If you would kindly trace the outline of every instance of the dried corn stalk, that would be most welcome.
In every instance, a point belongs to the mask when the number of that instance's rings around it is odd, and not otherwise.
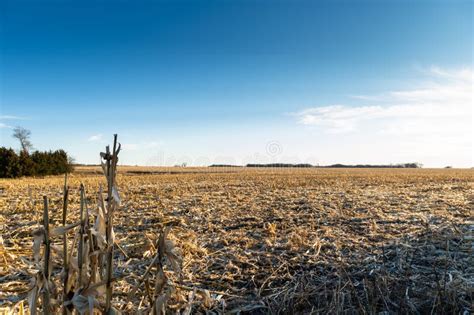
[[[117,135],[114,135],[114,142],[112,152],[107,145],[105,153],[100,154],[102,168],[107,181],[107,190],[105,194],[99,185],[97,214],[91,219],[85,185],[80,183],[80,204],[78,221],[67,224],[69,190],[66,177],[64,183],[61,226],[50,229],[48,199],[44,196],[43,222],[34,232],[33,254],[31,287],[28,297],[28,302],[32,315],[39,309],[45,314],[62,312],[62,314],[93,314],[99,312],[107,314],[116,314],[120,312],[111,305],[113,292],[114,248],[115,243],[126,258],[127,255],[115,240],[113,225],[114,212],[119,208],[121,202],[116,183],[117,163],[121,145],[117,143]],[[167,303],[175,289],[173,284],[169,283],[165,266],[171,271],[177,274],[181,273],[182,259],[171,240],[167,239],[170,227],[166,227],[161,233],[154,247],[151,243],[149,257],[154,257],[139,283],[144,283],[146,290],[141,292],[148,301],[148,305],[143,307],[139,305],[134,308],[142,313],[161,314],[165,312]],[[63,267],[59,278],[56,273],[52,273],[53,264]],[[71,232],[75,236],[69,244],[68,236]],[[62,290],[55,290],[55,284],[62,285]],[[62,246],[54,243],[61,237]],[[130,295],[135,295],[136,287]],[[187,303],[187,308],[191,309],[191,304]]]
[[[101,189],[99,193],[99,206],[94,226],[91,228],[89,211],[84,184],[80,184],[80,213],[78,222],[67,224],[67,214],[69,190],[67,186],[67,176],[64,183],[62,222],[62,226],[49,230],[49,222],[48,199],[44,196],[43,224],[33,232],[33,254],[34,260],[29,266],[34,267],[28,299],[28,303],[32,314],[37,312],[37,301],[41,295],[41,309],[44,314],[54,313],[60,309],[60,300],[63,314],[69,314],[74,309],[81,314],[87,312],[91,314],[96,310],[104,312],[117,312],[110,305],[112,293],[113,255],[114,238],[113,227],[113,213],[120,203],[120,199],[116,188],[115,177],[120,143],[117,148],[117,138],[115,134],[112,154],[106,147],[106,153],[102,153],[101,157],[105,160],[104,171],[108,183],[107,198],[105,207]],[[50,279],[51,272],[53,265],[53,251],[62,259],[62,297],[54,289],[54,281]],[[62,250],[57,246],[53,244],[51,238],[62,236]],[[67,233],[75,230],[75,236],[71,246],[68,246]],[[99,298],[106,294],[105,302]],[[43,255],[41,255],[41,247],[43,247]]]
[[[120,205],[120,200],[116,186],[116,169],[118,161],[118,154],[120,151],[121,145],[117,143],[117,136],[115,133],[114,138],[113,149],[111,153],[108,145],[106,148],[106,152],[100,154],[101,158],[101,163],[107,182],[108,190],[107,188],[106,223],[106,240],[107,244],[106,269],[106,312],[109,312],[111,308],[111,301],[113,290],[112,284],[113,268],[113,249],[114,245],[113,228],[113,217],[115,209]]]

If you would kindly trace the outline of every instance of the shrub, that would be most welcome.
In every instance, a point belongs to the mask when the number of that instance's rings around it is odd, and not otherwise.
[[[71,159],[64,150],[48,151],[36,151],[30,155],[27,151],[21,151],[18,156],[12,148],[8,149],[4,147],[0,147],[0,177],[5,178],[13,178],[23,176],[34,176],[57,175],[71,172],[73,170],[72,166],[69,162]]]
[[[18,176],[32,176],[36,174],[36,166],[29,154],[25,151],[21,151],[19,155],[19,162],[20,172]]]
[[[21,171],[19,158],[13,149],[8,149],[4,147],[0,147],[0,178],[11,178],[18,177]]]

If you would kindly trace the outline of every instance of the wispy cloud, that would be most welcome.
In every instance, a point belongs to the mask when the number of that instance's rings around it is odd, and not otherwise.
[[[432,75],[436,76],[440,78],[448,78],[454,80],[469,81],[473,82],[473,76],[474,74],[472,69],[468,67],[457,69],[452,70],[454,69],[449,70],[443,69],[437,66],[432,66],[427,72],[428,75]]]
[[[27,120],[27,118],[25,117],[16,116],[12,115],[0,115],[0,120]]]
[[[299,123],[319,128],[328,133],[344,133],[372,129],[371,132],[386,133],[409,133],[429,136],[436,135],[456,137],[466,137],[466,132],[473,128],[471,119],[473,99],[473,70],[469,68],[452,71],[442,69],[438,67],[433,67],[428,70],[430,80],[419,84],[417,88],[406,90],[395,90],[379,95],[359,95],[355,98],[371,103],[357,106],[339,105],[333,105],[309,108],[296,114]]]
[[[101,134],[97,134],[90,136],[88,139],[88,141],[93,142],[97,142],[102,141],[103,137],[103,135]]]
[[[8,121],[17,120],[26,120],[29,118],[12,115],[0,115],[0,125],[0,129],[6,129],[6,128],[10,129],[14,127],[4,122],[1,122],[3,119],[3,121],[8,120]]]

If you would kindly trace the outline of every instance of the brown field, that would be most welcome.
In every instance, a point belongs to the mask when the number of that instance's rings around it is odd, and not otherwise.
[[[380,313],[472,313],[474,300],[474,217],[474,171],[451,169],[287,169],[283,170],[263,169],[153,168],[151,174],[143,174],[150,168],[119,167],[118,183],[122,204],[115,218],[114,229],[122,251],[116,250],[113,306],[125,313],[133,313],[148,302],[137,297],[146,295],[141,285],[136,299],[128,300],[127,295],[151,262],[154,250],[152,246],[163,226],[172,226],[170,236],[183,257],[181,274],[167,270],[170,283],[174,290],[167,306],[171,313],[188,308],[193,313],[209,310],[219,313]],[[32,232],[41,219],[43,194],[51,197],[52,225],[60,225],[63,176],[33,179],[0,180],[0,224],[3,243],[0,247],[0,306],[11,306],[26,298],[29,286],[28,261],[32,260]],[[80,167],[69,177],[71,221],[79,215],[79,183],[85,183],[90,209],[95,212],[99,184],[106,185],[103,176],[95,173],[100,168]],[[55,265],[52,273],[59,273],[61,266]]]

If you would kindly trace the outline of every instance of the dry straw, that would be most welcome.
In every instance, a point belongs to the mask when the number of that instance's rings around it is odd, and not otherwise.
[[[63,196],[62,225],[50,230],[48,198],[44,195],[43,218],[42,224],[34,231],[33,262],[30,267],[36,270],[32,279],[28,299],[30,314],[36,314],[39,310],[44,314],[54,314],[61,311],[62,314],[89,313],[117,314],[121,311],[113,306],[114,270],[114,247],[117,246],[126,255],[116,242],[113,223],[114,213],[120,206],[121,202],[116,181],[118,155],[121,147],[117,139],[115,134],[112,152],[107,145],[105,152],[101,153],[102,168],[107,182],[106,199],[101,187],[99,191],[97,212],[92,221],[85,186],[80,184],[79,221],[67,225],[69,188],[65,177]],[[169,228],[162,232],[156,245],[156,255],[136,286],[130,293],[130,297],[135,297],[138,286],[144,284],[147,289],[145,294],[148,305],[143,304],[134,308],[142,314],[160,314],[165,312],[166,303],[172,292],[172,286],[169,285],[163,268],[166,258],[177,273],[180,269],[181,259],[171,242],[166,239]],[[62,249],[53,244],[54,238],[62,235]],[[53,265],[62,265],[61,273],[52,273]],[[72,232],[75,236],[71,241],[68,237]],[[43,254],[41,259],[41,244]],[[23,313],[23,304],[20,305]],[[156,272],[151,272],[154,267]]]

